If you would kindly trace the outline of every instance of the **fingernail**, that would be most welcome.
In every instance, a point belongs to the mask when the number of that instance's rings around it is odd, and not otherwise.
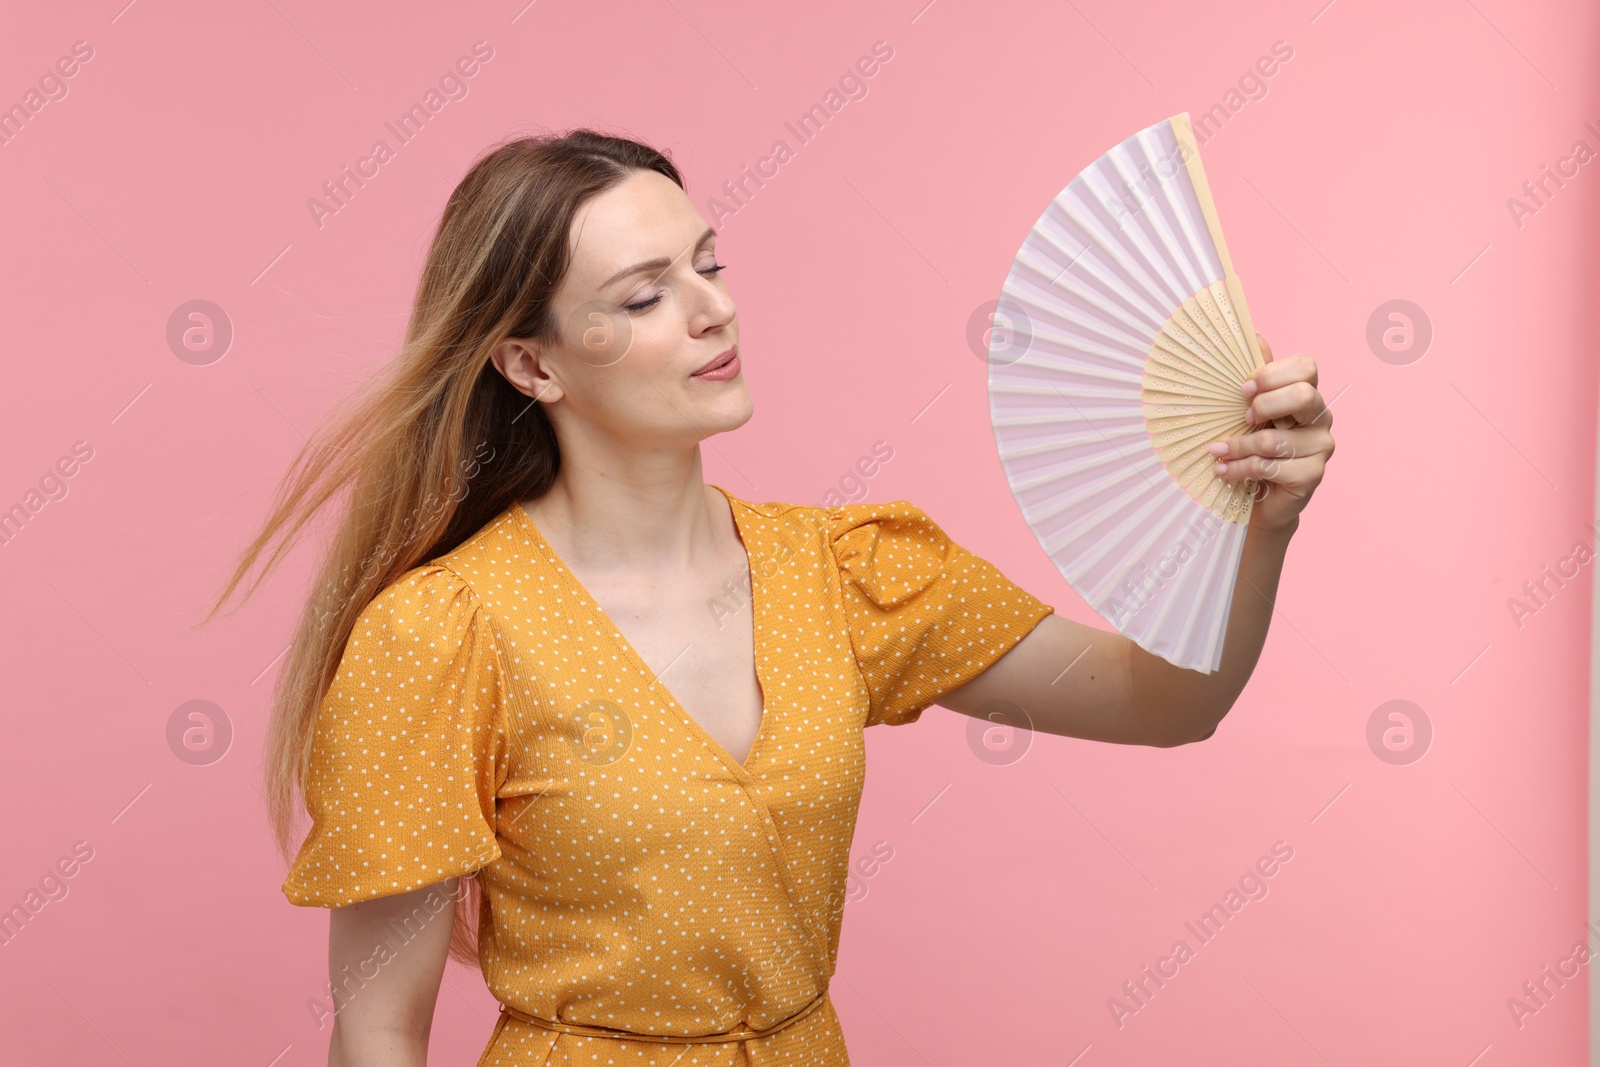
[[[1230,448],[1227,442],[1212,442],[1208,447],[1209,451],[1214,455],[1220,456],[1226,454]]]
[[[1227,464],[1219,462],[1215,464],[1213,470],[1216,475],[1221,476],[1227,472]]]
[[[1254,379],[1248,379],[1242,384],[1241,389],[1242,395],[1247,398],[1253,397],[1258,390],[1258,386]]]

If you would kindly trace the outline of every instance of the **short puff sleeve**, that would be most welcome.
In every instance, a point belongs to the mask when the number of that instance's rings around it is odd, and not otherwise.
[[[828,535],[841,576],[845,614],[853,652],[871,697],[866,725],[910,723],[945,694],[977,677],[1021,640],[1053,609],[1007,579],[995,566],[952,541],[923,510],[903,500],[889,503],[860,503],[827,508]]]
[[[478,870],[502,854],[495,837],[496,796],[507,769],[504,677],[494,625],[465,580],[442,565],[426,564],[406,572],[378,594],[359,615],[334,678],[318,710],[304,789],[312,825],[282,888],[292,905],[333,907],[406,892]]]

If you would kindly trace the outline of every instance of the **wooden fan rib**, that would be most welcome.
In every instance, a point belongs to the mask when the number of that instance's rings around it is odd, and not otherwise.
[[[1216,351],[1216,345],[1186,310],[1180,307],[1174,311],[1155,342],[1175,360],[1183,363],[1187,372],[1212,382],[1224,392],[1237,390],[1241,380],[1233,376],[1229,362]]]
[[[1180,320],[1190,331],[1196,331],[1208,341],[1208,355],[1224,367],[1230,366],[1226,342],[1211,323],[1197,297],[1192,295],[1184,302],[1183,307],[1186,317]]]
[[[1215,421],[1236,426],[1245,426],[1245,421],[1237,405],[1223,402],[1201,402],[1200,398],[1185,394],[1164,394],[1160,396],[1146,396],[1141,408],[1147,422],[1165,431],[1172,428],[1166,424],[1174,420],[1190,425],[1198,420]]]
[[[1205,376],[1223,386],[1237,386],[1219,357],[1211,353],[1211,340],[1189,321],[1187,313],[1180,306],[1152,340],[1152,345],[1160,349],[1155,358],[1183,367],[1185,372]]]
[[[1243,397],[1238,393],[1239,382],[1225,376],[1214,363],[1199,356],[1171,335],[1165,332],[1156,337],[1146,361],[1146,368],[1166,378],[1192,382],[1195,388],[1205,390],[1208,394],[1220,397]]]
[[[1219,405],[1231,404],[1241,411],[1244,407],[1244,399],[1237,389],[1227,390],[1211,380],[1195,377],[1152,362],[1147,375],[1142,378],[1149,391],[1196,399]]]
[[[1219,358],[1214,351],[1221,340],[1214,323],[1204,318],[1204,308],[1192,303],[1176,311],[1162,333],[1177,342],[1172,346],[1152,345],[1152,352],[1162,352],[1181,362],[1186,355],[1195,361],[1184,369],[1207,375],[1206,379],[1191,382],[1171,377],[1172,369],[1160,358],[1149,359],[1141,387],[1142,408],[1150,443],[1168,476],[1198,505],[1225,522],[1238,522],[1242,511],[1232,489],[1214,475],[1210,453],[1202,451],[1214,440],[1233,435],[1243,424],[1245,402],[1235,382],[1223,387],[1215,379],[1233,371],[1232,357]],[[1203,348],[1196,334],[1208,342]]]
[[[1147,409],[1146,426],[1153,447],[1164,463],[1187,450],[1205,450],[1214,442],[1240,435],[1236,432],[1243,424],[1225,414],[1188,413],[1174,413],[1164,416],[1152,417]]]
[[[1172,443],[1156,452],[1156,457],[1175,480],[1186,487],[1192,484],[1196,472],[1204,472],[1214,477],[1214,457],[1202,447],[1198,449],[1186,438]]]
[[[1195,389],[1187,383],[1175,382],[1158,375],[1152,375],[1146,381],[1146,403],[1164,408],[1180,407],[1187,410],[1215,413],[1234,412],[1242,421],[1246,408],[1241,397],[1222,397]]]
[[[1246,339],[1252,358],[1252,368],[1257,369],[1265,364],[1266,360],[1262,351],[1251,320],[1239,279],[1230,272],[1223,278],[1233,312],[1239,323],[1241,332]]]
[[[1240,366],[1248,371],[1252,364],[1251,350],[1235,312],[1224,280],[1219,280],[1208,287],[1216,313],[1221,319],[1223,324],[1221,328],[1225,330],[1231,342],[1231,347],[1240,359]]]
[[[1152,418],[1146,408],[1146,424],[1153,446],[1164,457],[1173,454],[1171,450],[1183,442],[1192,442],[1203,448],[1216,440],[1238,435],[1244,424],[1223,413],[1209,415],[1175,416],[1169,419]]]
[[[1212,369],[1223,378],[1228,378],[1228,363],[1224,349],[1224,343],[1206,318],[1203,311],[1191,296],[1173,312],[1163,327],[1163,332],[1177,340],[1190,350],[1202,364]]]
[[[1211,513],[1222,520],[1230,522],[1247,522],[1249,517],[1248,497],[1238,489],[1213,476],[1208,480],[1203,479],[1190,486],[1190,495]]]
[[[1249,375],[1250,359],[1248,349],[1241,344],[1243,340],[1235,331],[1235,327],[1216,305],[1214,292],[1209,288],[1196,292],[1196,300],[1206,314],[1209,322],[1223,343],[1223,350],[1230,366],[1238,375],[1241,381]]]
[[[1241,371],[1237,359],[1227,346],[1226,340],[1216,332],[1215,327],[1206,316],[1203,308],[1197,302],[1194,307],[1175,312],[1173,320],[1175,337],[1188,339],[1191,343],[1188,347],[1194,361],[1193,372],[1218,383],[1228,394],[1236,394],[1245,376]]]
[[[1197,291],[1194,295],[1197,304],[1205,314],[1208,323],[1219,339],[1222,352],[1232,366],[1243,376],[1243,370],[1248,360],[1248,353],[1238,345],[1238,340],[1229,324],[1227,319],[1216,306],[1215,297],[1211,288],[1207,287]]]
[[[1225,432],[1231,425],[1225,422],[1215,423],[1210,427],[1195,430],[1193,422],[1172,425],[1164,429],[1158,426],[1151,428],[1152,445],[1159,459],[1170,467],[1187,456],[1210,458],[1209,444],[1233,436]]]

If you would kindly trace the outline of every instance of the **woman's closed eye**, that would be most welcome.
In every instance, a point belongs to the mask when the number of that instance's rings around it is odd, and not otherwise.
[[[635,312],[647,310],[661,300],[665,293],[659,293],[647,300],[623,305],[626,310]],[[712,278],[726,267],[722,264],[713,264],[711,267],[699,269],[698,273]]]

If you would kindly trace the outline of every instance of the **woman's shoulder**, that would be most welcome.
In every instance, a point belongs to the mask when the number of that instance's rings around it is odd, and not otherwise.
[[[438,608],[451,607],[456,613],[494,600],[495,588],[515,567],[515,558],[524,547],[519,539],[518,513],[522,510],[518,501],[501,510],[454,548],[438,553],[397,576],[378,594],[378,598]]]
[[[842,561],[870,554],[879,546],[897,545],[907,548],[918,547],[943,552],[949,543],[944,531],[925,509],[907,500],[898,499],[890,501],[855,502],[819,507],[820,517],[826,538]]]
[[[832,494],[822,503],[814,504],[783,501],[756,502],[742,499],[729,493],[733,504],[764,518],[781,522],[805,524],[815,529],[831,542],[855,530],[887,524],[915,527],[934,526],[933,521],[922,508],[907,500],[839,502],[830,502],[838,494]]]
[[[479,599],[469,582],[453,568],[435,559],[412,567],[393,579],[378,592],[358,616],[351,640],[359,644],[389,643],[403,636],[409,641],[458,636],[470,626],[480,606]]]
[[[846,583],[862,587],[879,600],[891,601],[933,581],[961,550],[923,508],[903,498],[889,501],[862,501],[834,504],[803,504],[775,501],[743,504],[762,519],[768,542],[793,544],[800,539],[819,547],[825,559]]]
[[[471,585],[464,576],[455,569],[445,557],[439,557],[415,565],[394,578],[380,590],[374,600],[405,601],[419,598],[436,599],[454,594],[471,593]]]

